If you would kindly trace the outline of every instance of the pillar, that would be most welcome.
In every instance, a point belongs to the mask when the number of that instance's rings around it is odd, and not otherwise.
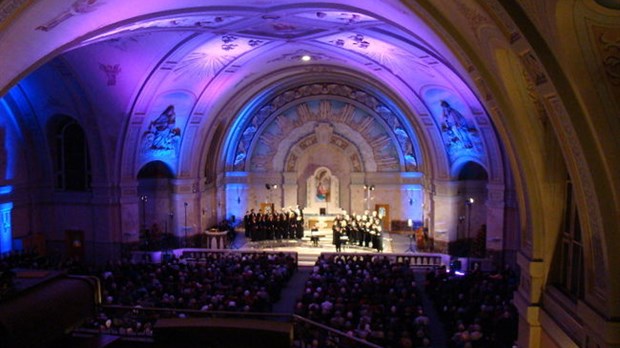
[[[486,257],[494,261],[495,264],[498,265],[503,262],[502,257],[505,220],[505,187],[501,184],[488,184],[487,187],[486,212],[486,248],[487,252]]]
[[[541,260],[532,259],[521,252],[518,256],[517,262],[520,267],[521,272],[520,285],[514,296],[514,303],[519,313],[519,329],[517,347],[540,347],[542,329],[540,320],[541,316],[541,309],[540,305],[542,288],[544,281],[544,262]]]
[[[206,214],[217,214],[217,211],[201,206],[200,192],[199,185],[195,179],[175,179],[171,181],[172,189],[171,205],[174,216],[172,230],[171,232],[178,238],[183,241],[187,238],[190,239],[192,235],[202,231],[199,215],[204,207]],[[185,245],[182,241],[181,246]]]
[[[298,195],[297,172],[284,172],[283,175],[283,207],[294,207],[298,204],[300,207],[305,206],[305,202],[302,203],[298,202]]]
[[[455,181],[435,181],[433,185],[435,194],[432,197],[432,214],[434,218],[434,243],[435,251],[444,252],[448,252],[448,243],[457,239],[457,231],[459,223],[459,217],[462,212],[463,199],[459,194],[459,182]]]

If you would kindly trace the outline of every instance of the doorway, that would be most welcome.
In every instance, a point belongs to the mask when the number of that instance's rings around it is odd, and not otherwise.
[[[375,206],[375,210],[377,213],[377,215],[381,217],[382,225],[382,230],[387,232],[390,228],[391,223],[390,216],[390,205],[388,204],[376,204]]]

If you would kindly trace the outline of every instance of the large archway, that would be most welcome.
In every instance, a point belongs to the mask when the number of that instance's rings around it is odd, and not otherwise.
[[[606,332],[620,310],[619,282],[612,272],[617,257],[612,250],[619,240],[614,228],[618,210],[617,169],[618,123],[614,117],[618,104],[615,43],[618,15],[605,1],[544,2],[538,9],[522,1],[392,2],[381,3],[352,1],[292,3],[231,1],[144,2],[126,9],[114,1],[75,2],[70,0],[54,2],[3,2],[0,47],[0,87],[4,148],[0,155],[0,201],[10,205],[17,231],[41,230],[53,239],[72,224],[87,231],[97,252],[120,242],[125,231],[134,231],[140,227],[137,173],[144,164],[160,160],[173,170],[171,210],[181,212],[188,206],[188,219],[202,229],[226,214],[228,208],[239,202],[248,179],[228,168],[231,157],[242,154],[226,139],[242,120],[279,93],[335,75],[382,101],[392,110],[401,110],[412,142],[421,177],[402,168],[406,150],[388,133],[398,157],[406,206],[418,196],[411,192],[423,192],[423,212],[442,239],[451,240],[461,203],[456,175],[463,164],[473,160],[488,170],[487,207],[508,217],[497,236],[490,235],[499,245],[510,239],[524,273],[518,299],[528,340],[541,341],[541,325],[546,325],[549,336],[556,332],[577,332],[579,342],[613,342]],[[45,168],[50,168],[46,135],[41,129],[54,114],[72,115],[84,128],[94,163],[93,193],[79,196],[55,192]],[[562,295],[544,296],[555,244],[562,229],[566,198],[572,190],[583,238],[584,290],[573,303],[556,300]],[[149,126],[172,104],[177,114],[169,148],[161,148],[150,139]],[[277,168],[275,178],[266,172],[247,185],[261,185],[274,179],[286,184],[301,182]],[[291,141],[276,163],[287,170],[301,143]],[[577,314],[587,308],[582,322],[559,328],[567,306]],[[361,137],[356,144],[362,170],[368,173],[364,156],[377,157],[375,151],[363,152]],[[69,222],[57,217],[61,212],[84,218]],[[363,184],[365,179],[379,180],[386,171],[375,176],[350,177]],[[247,195],[247,201],[262,200],[264,193]],[[306,52],[314,58],[309,64],[299,60]],[[250,148],[257,155],[266,148],[258,145]],[[338,139],[344,132],[331,122]],[[36,152],[35,160],[24,154]]]

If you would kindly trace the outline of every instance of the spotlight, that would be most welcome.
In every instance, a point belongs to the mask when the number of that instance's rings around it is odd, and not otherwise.
[[[277,189],[278,187],[277,183],[276,185],[275,183],[273,186],[273,189]]]
[[[313,58],[309,55],[306,54],[302,56],[301,59],[302,61],[307,62],[311,60]]]

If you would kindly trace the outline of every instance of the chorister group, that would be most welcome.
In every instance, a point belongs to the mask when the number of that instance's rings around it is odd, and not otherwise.
[[[264,212],[260,209],[257,213],[254,209],[246,212],[243,220],[246,238],[255,241],[302,239],[304,235],[304,219],[303,210],[298,207],[284,208],[279,212],[268,211]],[[356,246],[376,249],[379,252],[383,251],[382,230],[381,216],[374,212],[366,211],[362,214],[338,214],[332,222],[332,242],[338,252],[342,251],[342,247],[346,245]],[[317,230],[316,226],[312,226],[312,230]]]
[[[361,247],[374,248],[379,252],[383,251],[382,228],[381,218],[375,210],[370,215],[368,211],[365,211],[364,214],[354,214],[350,215],[345,213],[344,215],[338,215],[335,219],[332,226],[333,238],[333,243],[336,247],[336,251],[340,252],[343,245],[356,245]]]
[[[283,209],[280,213],[270,211],[264,212],[260,210],[257,212],[253,209],[245,213],[244,220],[245,236],[253,241],[293,239],[299,239],[303,238],[304,230],[304,223],[303,210],[297,207],[293,208]]]

